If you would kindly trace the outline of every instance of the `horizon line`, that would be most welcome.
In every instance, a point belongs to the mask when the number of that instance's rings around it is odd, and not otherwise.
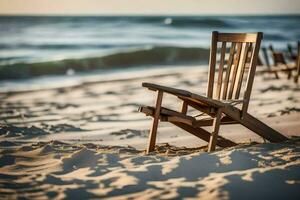
[[[147,17],[156,16],[242,16],[240,17],[246,16],[253,17],[258,16],[256,17],[265,16],[300,16],[300,13],[250,13],[241,14],[243,13],[233,14],[224,13],[220,14],[204,14],[192,13],[194,14],[188,13],[164,13],[160,14],[156,13],[149,13],[145,14],[141,13],[121,13],[117,14],[113,13],[97,14],[98,13],[86,14],[57,14],[47,13],[47,14],[27,13],[0,13],[0,17],[9,16],[7,17],[12,16],[12,17],[16,16],[25,17],[36,17],[40,16],[47,17],[76,17],[89,17],[89,16],[93,17],[100,16],[98,17],[104,16],[102,17],[109,16],[143,16]]]

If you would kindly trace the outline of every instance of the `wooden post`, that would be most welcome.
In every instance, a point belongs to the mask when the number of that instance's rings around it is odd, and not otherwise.
[[[211,135],[208,148],[208,152],[210,152],[214,151],[216,146],[218,135],[220,125],[221,121],[222,113],[222,109],[218,109],[216,117],[214,118],[213,125],[213,131]]]
[[[151,152],[155,149],[156,137],[158,125],[160,112],[163,95],[163,93],[162,91],[158,91],[157,93],[157,97],[155,109],[155,113],[154,113],[152,126],[150,131],[149,142],[147,152],[147,154]]]

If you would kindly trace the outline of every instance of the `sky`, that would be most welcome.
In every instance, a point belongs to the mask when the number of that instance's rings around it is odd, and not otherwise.
[[[183,15],[223,15],[248,14],[252,15],[259,14],[300,14],[300,0],[0,0],[0,15],[49,15],[128,15],[126,14],[133,15],[139,14],[152,15],[172,14]]]

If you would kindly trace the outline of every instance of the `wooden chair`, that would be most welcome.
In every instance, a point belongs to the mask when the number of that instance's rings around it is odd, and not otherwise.
[[[259,66],[263,66],[267,68],[261,70],[259,71],[263,73],[274,74],[276,79],[279,79],[279,76],[277,71],[276,70],[272,70],[272,68],[270,64],[269,59],[267,48],[263,47],[261,48],[263,56],[265,63],[263,63],[260,57],[258,57],[258,61],[257,65]]]
[[[253,131],[270,142],[281,142],[287,140],[287,138],[265,124],[248,113],[248,107],[255,73],[258,54],[262,37],[262,33],[223,33],[213,32],[211,45],[207,92],[206,96],[199,95],[188,91],[159,85],[150,83],[142,83],[142,86],[157,92],[157,97],[155,107],[145,106],[140,107],[139,111],[153,117],[152,127],[150,131],[149,142],[147,153],[152,152],[155,148],[157,130],[159,121],[164,121],[169,122],[182,129],[208,142],[208,151],[214,151],[217,145],[221,147],[226,147],[235,146],[236,143],[218,135],[220,124],[241,124]],[[162,107],[163,93],[171,94],[183,101],[181,111],[177,111]],[[208,118],[198,120],[197,118],[186,114],[189,106],[208,116]],[[216,70],[218,44],[221,44],[219,66]],[[213,130],[211,133],[203,129],[202,126],[212,126]],[[248,56],[251,57],[250,63],[246,62]],[[226,51],[229,43],[230,51]],[[241,91],[245,92],[241,96]],[[226,55],[229,53],[228,60]],[[224,63],[228,66],[225,68]],[[245,72],[248,72],[246,77]]]
[[[296,69],[296,66],[294,65],[292,66],[288,65],[288,63],[286,61],[283,53],[279,51],[275,51],[272,45],[271,46],[270,44],[269,49],[271,52],[274,63],[275,68],[274,66],[272,69],[269,69],[273,72],[283,72],[287,74],[288,75],[288,79],[290,79],[294,70]]]

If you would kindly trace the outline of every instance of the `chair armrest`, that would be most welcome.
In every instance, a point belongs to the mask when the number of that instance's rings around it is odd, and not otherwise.
[[[168,93],[174,95],[178,97],[181,97],[182,100],[187,99],[192,99],[197,100],[205,104],[206,104],[217,107],[224,107],[230,105],[217,100],[216,100],[200,95],[192,93],[188,91],[174,88],[168,87],[150,83],[144,83],[146,82],[142,83],[142,86],[148,88],[149,90],[156,91],[160,91]]]
[[[143,84],[142,82],[142,86],[148,88],[149,90],[158,91],[156,90],[162,91],[167,93],[172,94],[176,96],[191,97],[191,95],[192,93],[188,91],[174,88],[163,86],[155,84],[149,83],[144,82]]]

